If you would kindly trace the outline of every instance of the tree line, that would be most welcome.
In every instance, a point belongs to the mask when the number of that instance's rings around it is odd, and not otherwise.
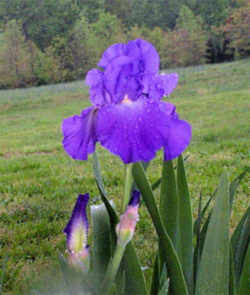
[[[250,55],[250,0],[153,0],[26,0],[1,0],[0,5],[0,88],[10,88],[53,83],[82,79],[87,71],[94,66],[104,50],[111,44],[117,42],[123,42],[140,37],[152,42],[156,47],[160,55],[162,68],[185,66],[200,64],[208,62],[221,62]]]

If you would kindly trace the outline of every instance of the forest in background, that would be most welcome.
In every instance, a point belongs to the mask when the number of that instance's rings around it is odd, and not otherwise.
[[[126,41],[137,38],[143,38],[154,44],[161,56],[161,69],[181,67],[200,64],[229,61],[250,56],[250,0],[150,0],[10,0],[1,0],[0,5],[0,89],[34,86],[83,79],[87,71],[95,66],[103,51],[111,44]]]

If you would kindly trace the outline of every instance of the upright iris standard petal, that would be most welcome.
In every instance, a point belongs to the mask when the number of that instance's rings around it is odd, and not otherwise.
[[[154,100],[159,101],[164,95],[164,88],[163,81],[159,75],[144,75],[142,78],[143,90],[143,94],[147,95],[148,98]]]
[[[142,86],[136,77],[131,74],[133,72],[134,64],[132,59],[126,56],[122,56],[115,59],[108,65],[105,71],[104,76],[104,85],[108,92],[112,94],[112,102],[118,103],[127,95],[135,100],[140,95],[142,90]]]
[[[72,117],[68,118],[63,121],[62,128],[63,136],[64,134],[63,145],[65,150],[73,159],[80,160],[87,160],[89,154],[93,153],[95,149],[95,145],[97,140],[95,133],[95,126],[96,108],[91,107],[82,111],[80,116],[76,115]]]
[[[103,68],[105,69],[110,62],[112,62],[113,59],[118,57],[121,56],[126,55],[126,44],[119,43],[111,45],[108,49],[107,48],[104,52],[101,59],[98,64],[98,66]]]
[[[105,68],[114,60],[119,57],[123,56],[127,56],[131,58],[135,63],[134,74],[138,72],[149,73],[154,74],[158,73],[160,61],[159,56],[156,50],[152,44],[144,40],[140,39],[135,39],[137,40],[130,41],[126,44],[119,43],[111,45],[108,49],[104,52],[102,57],[98,64],[99,67]]]
[[[105,90],[103,83],[103,72],[100,72],[102,71],[95,69],[91,69],[87,74],[86,79],[86,83],[90,88],[90,99],[93,104],[99,106],[103,105],[105,103],[110,101],[108,94]]]
[[[139,207],[140,197],[140,193],[137,191],[133,191],[131,199],[123,215],[121,215],[119,224],[118,224],[116,228],[117,238],[117,243],[122,246],[124,247],[132,240],[135,230],[136,225],[139,219],[138,209]]]
[[[87,194],[81,195],[80,193],[77,200],[70,219],[64,230],[65,235],[66,233],[67,239],[67,247],[69,252],[75,254],[82,252],[87,246],[88,228],[88,223],[86,211],[87,204],[89,199],[89,195]]]
[[[150,43],[144,40],[140,39],[135,39],[137,40],[130,41],[128,42],[127,47],[127,55],[134,58],[134,60],[137,60],[138,67],[138,71],[142,73],[149,74],[155,74],[159,71],[159,67],[160,61],[159,56],[154,46]]]
[[[176,87],[178,83],[178,80],[179,78],[177,73],[173,73],[169,74],[166,74],[160,75],[161,80],[163,81],[164,95],[169,96]]]
[[[172,105],[169,110],[169,114],[167,114],[160,109],[158,102],[150,101],[145,98],[141,98],[136,101],[132,101],[128,99],[124,99],[120,104],[107,105],[100,109],[98,116],[96,132],[101,145],[108,149],[111,152],[117,155],[122,159],[124,163],[128,163],[140,161],[148,161],[154,158],[156,151],[160,149],[163,145],[168,133],[168,123],[171,119]]]

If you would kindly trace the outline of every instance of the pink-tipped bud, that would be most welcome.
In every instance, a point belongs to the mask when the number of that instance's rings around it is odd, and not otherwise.
[[[117,225],[116,230],[117,235],[118,239],[117,240],[118,244],[119,244],[125,247],[132,239],[134,234],[136,225],[139,219],[138,208],[139,208],[140,194],[138,191],[134,191],[130,201],[125,212],[120,218],[120,223]]]

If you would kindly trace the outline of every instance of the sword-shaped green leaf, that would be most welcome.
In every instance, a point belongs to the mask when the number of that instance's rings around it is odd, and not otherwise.
[[[230,184],[229,190],[230,194],[230,203],[231,209],[232,209],[234,198],[234,196],[239,185],[241,181],[244,177],[246,174],[247,173],[250,171],[250,167],[247,167],[242,173],[233,180]]]
[[[233,257],[233,254],[232,247],[230,247],[230,271],[229,288],[229,295],[236,295],[236,286],[235,269]]]
[[[157,294],[159,289],[160,283],[160,272],[161,274],[160,265],[159,257],[158,253],[157,253],[154,264],[153,273],[152,277],[151,284],[150,294],[153,295]]]
[[[240,277],[242,270],[244,259],[247,249],[250,238],[250,207],[249,207],[246,212],[241,219],[232,236],[231,241],[232,248],[233,252],[233,257],[235,270],[236,284],[238,285],[240,278]]]
[[[92,236],[91,259],[92,260],[91,264],[93,267],[95,272],[99,277],[103,277],[106,271],[112,253],[111,250],[111,230],[108,212],[104,204],[98,205],[92,205],[91,208],[92,230]]]
[[[241,276],[240,281],[239,290],[238,295],[245,295],[249,294],[250,288],[250,245],[249,243],[248,248],[245,257],[243,267]]]
[[[177,242],[178,222],[178,198],[177,191],[175,174],[172,161],[163,161],[162,168],[162,176],[160,197],[160,201],[159,212],[164,226],[166,230],[175,247]]]
[[[188,291],[183,272],[177,253],[171,240],[164,227],[157,207],[155,202],[153,193],[150,185],[147,179],[143,168],[140,163],[134,163],[132,171],[135,182],[137,186],[141,193],[148,210],[151,216],[153,222],[160,241],[159,245],[162,247],[161,251],[163,260],[166,264],[169,272],[171,289],[174,295],[188,295]]]
[[[230,209],[229,184],[228,183],[227,175],[224,173],[221,177],[220,183],[216,195],[215,205],[212,211],[212,214],[209,222],[206,236],[198,273],[195,295],[229,295],[229,231]]]
[[[148,294],[146,287],[144,276],[136,253],[133,245],[131,242],[127,245],[123,260],[122,267],[126,272],[126,286],[125,290],[127,295],[135,294],[139,294],[144,295]]]
[[[180,258],[185,277],[187,282],[190,294],[192,294],[193,286],[193,228],[192,219],[191,202],[187,183],[184,166],[184,162],[182,156],[179,156],[178,160],[177,169],[177,188],[179,204],[178,205],[178,220],[179,232],[178,230],[179,236],[179,244]]]
[[[160,279],[160,286],[159,290],[158,295],[168,295],[169,287],[169,281],[167,273],[166,263],[165,265],[164,263]]]

